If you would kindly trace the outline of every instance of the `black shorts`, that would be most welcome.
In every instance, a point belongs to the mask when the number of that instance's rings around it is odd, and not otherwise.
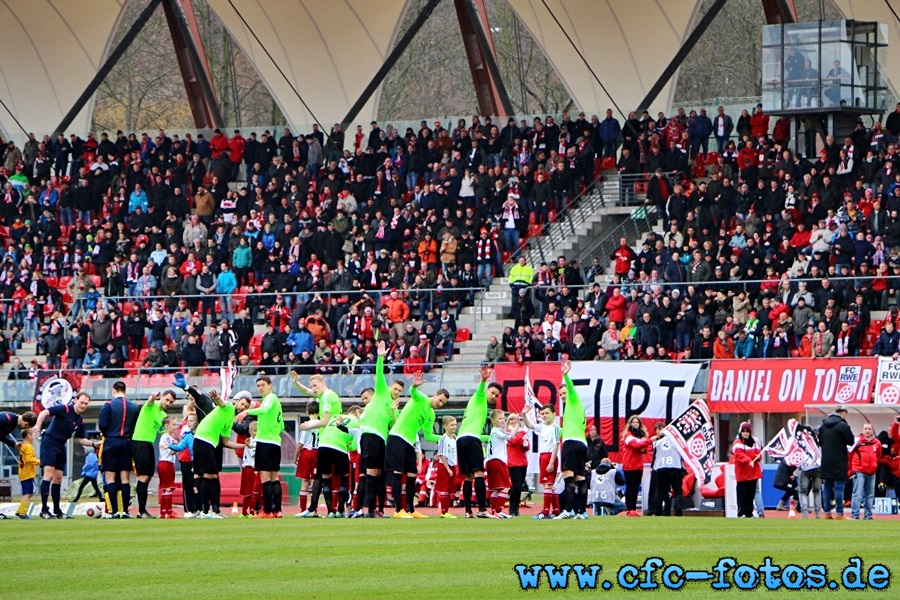
[[[52,438],[44,437],[41,442],[40,453],[41,467],[51,467],[60,470],[65,470],[67,459],[66,447],[64,443],[60,443]]]
[[[376,434],[372,433],[362,433],[359,444],[360,452],[360,468],[362,472],[368,469],[381,470],[385,467],[385,453],[386,445],[384,440]]]
[[[134,470],[138,477],[142,476],[151,477],[155,474],[156,458],[152,442],[131,441],[131,453],[134,465]]]
[[[562,445],[561,458],[561,471],[572,471],[574,476],[584,476],[587,457],[587,446],[576,440],[565,440]]]
[[[484,460],[484,452],[483,445],[480,438],[468,436],[457,439],[457,451],[459,472],[464,475],[469,475],[485,471]]]
[[[324,474],[330,474],[333,476],[345,476],[349,474],[349,456],[345,453],[329,447],[319,447],[317,454],[316,475],[320,476]]]
[[[104,471],[115,472],[132,471],[132,458],[131,441],[123,438],[106,438],[103,443],[102,455],[99,459]]]
[[[206,474],[213,474],[217,475],[220,471],[216,456],[216,447],[206,441],[195,438],[193,446],[193,465],[195,474],[199,476]]]
[[[385,461],[384,468],[386,472],[394,472],[410,474],[415,474],[418,472],[417,463],[417,458],[415,448],[402,438],[395,435],[390,435],[386,446]]]
[[[281,462],[281,447],[275,444],[257,441],[254,467],[256,471],[277,472],[280,470]]]

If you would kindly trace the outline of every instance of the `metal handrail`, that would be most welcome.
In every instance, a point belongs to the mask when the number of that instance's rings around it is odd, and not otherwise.
[[[505,262],[504,266],[513,264],[523,252],[528,252],[531,242],[536,243],[540,249],[542,256],[544,251],[542,247],[544,242],[549,243],[549,253],[569,235],[574,235],[575,229],[586,221],[589,216],[595,213],[597,209],[603,206],[603,200],[602,195],[598,194],[595,186],[604,180],[604,175],[599,175],[564,207],[557,211],[555,218],[546,224],[545,232],[532,238],[525,244],[516,249]]]
[[[619,245],[619,241],[623,236],[630,240],[635,240],[640,236],[651,231],[655,222],[656,207],[645,205],[634,210],[629,217],[602,237],[594,241],[590,246],[581,250],[577,256],[580,265],[584,265],[586,260],[591,260],[596,256],[603,262],[605,257],[609,257]],[[651,214],[654,218],[651,221]]]

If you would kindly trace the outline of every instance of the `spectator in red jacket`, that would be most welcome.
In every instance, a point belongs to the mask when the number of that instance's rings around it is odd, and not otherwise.
[[[850,470],[853,475],[853,492],[851,508],[851,518],[858,521],[860,514],[860,505],[864,505],[864,520],[872,520],[876,473],[881,456],[881,442],[875,437],[874,428],[871,423],[865,423],[862,431],[850,453]]]
[[[621,293],[620,288],[613,288],[612,294],[607,301],[606,306],[608,321],[615,323],[620,327],[624,324],[625,318],[627,300]]]
[[[615,261],[614,270],[615,274],[625,277],[631,269],[632,263],[637,257],[634,251],[628,244],[627,238],[622,237],[620,241],[620,247],[616,249],[610,259]]]
[[[404,361],[403,372],[406,375],[413,375],[418,372],[425,372],[425,359],[420,355],[418,346],[411,346],[409,349],[409,357]]]
[[[734,342],[723,329],[718,332],[717,338],[713,346],[713,352],[714,358],[721,359],[727,359],[734,358]]]
[[[643,475],[643,465],[650,462],[652,443],[657,440],[657,436],[648,437],[648,431],[637,415],[630,417],[626,430],[623,435],[622,466],[626,484],[625,488],[626,516],[641,516],[636,509],[638,489]]]
[[[229,158],[231,162],[231,175],[232,180],[237,179],[239,167],[244,157],[244,153],[246,144],[246,140],[242,136],[240,130],[235,129],[233,137],[228,141],[229,153]]]
[[[752,435],[752,429],[749,422],[743,422],[740,426],[740,432],[738,437],[732,445],[732,459],[735,466],[735,474],[737,486],[738,517],[750,518],[753,516],[754,500],[758,480],[762,478],[762,471],[759,462],[761,455],[761,446]]]
[[[521,502],[521,497],[527,472],[528,460],[527,454],[530,447],[530,432],[520,425],[520,416],[511,412],[507,421],[507,430],[516,432],[507,442],[507,462],[511,483],[509,495],[509,515],[514,516],[519,516],[519,509]]]
[[[767,138],[769,131],[769,115],[764,113],[762,104],[758,104],[754,113],[750,118],[751,132],[751,137],[756,138]]]

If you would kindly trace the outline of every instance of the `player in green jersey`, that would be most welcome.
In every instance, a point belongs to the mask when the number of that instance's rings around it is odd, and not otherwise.
[[[241,421],[249,415],[257,418],[257,438],[254,468],[259,474],[262,489],[263,509],[262,518],[282,518],[281,504],[282,500],[282,491],[279,475],[281,460],[281,435],[284,429],[281,404],[277,395],[273,393],[271,379],[265,375],[260,375],[256,381],[257,389],[262,399],[259,407],[246,410],[237,415],[236,420]]]
[[[220,466],[216,456],[216,447],[221,446],[236,450],[244,447],[230,440],[231,431],[236,412],[246,411],[250,405],[249,394],[242,393],[235,396],[241,396],[234,405],[221,399],[216,391],[212,391],[207,395],[216,405],[197,426],[194,436],[194,472],[200,475],[199,488],[203,513],[200,518],[224,518],[219,511],[219,501],[221,493],[219,478]]]
[[[292,372],[291,376],[296,389],[302,394],[315,397],[319,400],[320,408],[319,418],[306,421],[299,426],[299,430],[320,429],[319,444],[316,468],[316,477],[313,487],[310,509],[301,514],[305,517],[315,515],[316,504],[320,493],[324,496],[329,513],[332,511],[333,501],[331,482],[333,474],[342,477],[349,473],[349,455],[342,452],[332,444],[325,445],[328,440],[326,429],[342,412],[341,400],[337,393],[327,387],[324,376],[317,374],[310,376],[308,387],[299,382],[296,372]]]
[[[438,390],[430,399],[419,391],[419,387],[425,382],[423,372],[415,372],[409,400],[400,413],[395,424],[391,427],[386,448],[385,470],[389,476],[395,504],[394,518],[427,518],[415,510],[415,491],[417,471],[417,459],[415,445],[418,432],[423,431],[425,440],[437,443],[441,439],[432,431],[435,418],[435,410],[443,407],[449,399],[449,392],[444,389]],[[406,508],[402,504],[402,495],[401,478],[406,473]]]
[[[154,447],[157,437],[163,429],[162,423],[166,416],[165,412],[175,403],[175,392],[167,391],[161,394],[157,392],[153,394],[141,408],[135,425],[131,440],[131,452],[137,478],[136,493],[138,500],[138,518],[147,519],[155,518],[146,509],[148,494],[149,483],[155,473],[156,459]],[[127,506],[123,506],[122,510],[127,513]]]
[[[474,488],[479,511],[477,517],[482,518],[490,518],[487,508],[487,499],[485,479],[484,452],[483,444],[488,438],[484,434],[484,429],[487,418],[489,406],[493,406],[496,400],[501,395],[502,389],[498,383],[486,383],[491,376],[492,370],[489,366],[483,366],[480,371],[481,383],[467,404],[458,433],[457,442],[458,461],[460,472],[465,478],[463,486],[464,502],[467,518],[472,518],[471,495]]]
[[[389,351],[384,341],[380,341],[377,347],[377,354],[375,386],[371,399],[366,405],[360,421],[360,466],[365,472],[361,475],[358,493],[362,495],[367,518],[374,516],[376,500],[384,486],[383,468],[385,464],[385,451],[390,427],[397,417],[400,398],[406,384],[401,380],[394,380],[389,388],[384,374],[384,361]]]
[[[565,484],[561,505],[561,513],[553,519],[568,519],[572,518],[587,519],[586,509],[589,481],[585,476],[587,463],[586,420],[584,404],[577,393],[568,374],[571,368],[571,361],[564,361],[561,366],[563,382],[559,389],[559,396],[563,407],[562,418],[561,475]]]

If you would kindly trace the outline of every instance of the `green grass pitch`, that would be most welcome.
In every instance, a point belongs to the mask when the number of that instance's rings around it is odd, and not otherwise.
[[[544,574],[538,591],[521,592],[514,565],[524,563],[600,564],[604,568],[598,579],[615,581],[617,569],[625,564],[642,565],[646,558],[656,556],[689,569],[711,569],[720,557],[731,556],[740,562],[759,566],[767,555],[778,565],[823,563],[829,567],[828,579],[836,579],[850,557],[860,555],[866,566],[879,563],[900,574],[900,521],[848,521],[728,520],[713,518],[592,518],[587,521],[535,522],[525,517],[506,521],[486,520],[302,520],[142,521],[105,521],[83,518],[67,521],[5,521],[0,524],[4,542],[0,547],[0,598],[241,598],[505,598],[551,594]],[[688,583],[680,594],[692,598],[715,598],[742,592],[713,592],[707,583]],[[616,587],[609,591],[595,590],[602,597],[616,598],[636,595]],[[766,597],[808,597],[811,592],[781,591]],[[897,579],[881,597],[898,597]],[[575,575],[570,576],[568,593],[578,594]],[[847,591],[812,592],[841,598]]]

